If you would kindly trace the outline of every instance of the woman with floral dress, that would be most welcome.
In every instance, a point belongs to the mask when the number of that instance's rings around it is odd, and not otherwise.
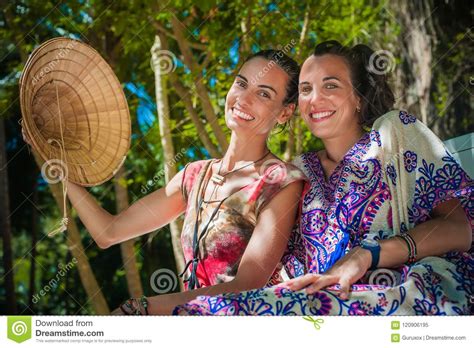
[[[105,248],[153,231],[165,225],[183,213],[185,217],[181,237],[186,266],[183,274],[188,291],[126,301],[114,314],[171,314],[173,308],[192,299],[201,294],[217,294],[230,291],[241,291],[281,282],[279,272],[282,267],[280,262],[291,233],[306,178],[301,170],[280,160],[270,152],[267,146],[268,135],[277,124],[285,124],[293,114],[297,104],[299,65],[280,50],[265,50],[257,53],[248,58],[240,69],[226,97],[225,112],[225,121],[231,132],[230,144],[222,159],[212,159],[190,163],[169,181],[166,186],[144,197],[117,215],[111,215],[99,205],[84,187],[67,181],[67,193],[80,218],[100,248]]]
[[[473,182],[434,134],[411,114],[393,109],[394,97],[387,83],[385,75],[372,66],[374,52],[364,44],[349,48],[334,41],[319,44],[313,54],[305,62],[300,73],[299,104],[302,116],[313,135],[322,139],[326,150],[305,153],[293,161],[310,178],[311,188],[304,194],[301,216],[284,259],[288,270],[295,278],[277,286],[218,296],[202,296],[175,309],[174,314],[224,315],[228,314],[251,315],[362,315],[471,314],[474,295],[472,234],[474,225],[474,205]]]
[[[299,65],[281,51],[267,50],[257,53],[248,58],[239,71],[226,97],[225,120],[231,132],[230,144],[222,159],[213,159],[189,163],[175,178],[173,187],[179,189],[180,200],[185,214],[181,238],[186,265],[183,274],[186,291],[178,293],[147,297],[145,302],[132,299],[124,303],[115,313],[120,314],[171,314],[175,307],[203,294],[218,294],[223,292],[240,291],[280,283],[281,259],[291,233],[306,178],[300,169],[283,162],[270,152],[267,146],[268,136],[276,124],[286,124],[296,108]]]

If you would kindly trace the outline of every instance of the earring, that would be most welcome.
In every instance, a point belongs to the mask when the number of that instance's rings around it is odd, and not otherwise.
[[[356,108],[356,112],[359,113],[361,112],[361,110],[360,106],[357,106]]]

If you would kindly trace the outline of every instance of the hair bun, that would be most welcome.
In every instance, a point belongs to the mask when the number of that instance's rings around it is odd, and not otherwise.
[[[335,40],[329,40],[321,43],[316,46],[314,50],[314,55],[318,55],[327,53],[329,52],[334,53],[341,52],[347,50],[347,48],[337,41]]]

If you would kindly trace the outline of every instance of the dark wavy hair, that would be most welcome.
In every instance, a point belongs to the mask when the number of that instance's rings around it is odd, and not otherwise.
[[[393,109],[395,100],[394,95],[387,81],[387,75],[376,66],[378,59],[384,59],[366,45],[360,44],[350,47],[345,46],[335,40],[330,40],[321,43],[316,46],[313,53],[314,56],[320,56],[328,54],[332,54],[344,58],[349,68],[353,87],[357,94],[361,98],[360,122],[362,126],[371,126],[378,117]]]
[[[284,105],[293,104],[297,105],[298,101],[298,87],[299,81],[300,67],[298,63],[294,60],[288,56],[281,50],[268,49],[266,50],[262,50],[256,53],[249,56],[244,62],[244,64],[249,61],[255,58],[259,57],[275,63],[283,70],[286,72],[289,77],[286,88],[286,95],[283,102]]]

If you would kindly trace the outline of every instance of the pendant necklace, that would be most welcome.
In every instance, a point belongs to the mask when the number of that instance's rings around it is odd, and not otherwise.
[[[221,160],[221,164],[217,173],[213,173],[212,178],[211,176],[211,181],[216,185],[222,186],[225,182],[226,176],[232,173],[234,173],[259,162],[265,158],[270,152],[271,151],[267,151],[264,156],[257,160],[249,163],[241,167],[228,172],[224,174],[221,174],[222,165],[223,163],[223,159]]]

